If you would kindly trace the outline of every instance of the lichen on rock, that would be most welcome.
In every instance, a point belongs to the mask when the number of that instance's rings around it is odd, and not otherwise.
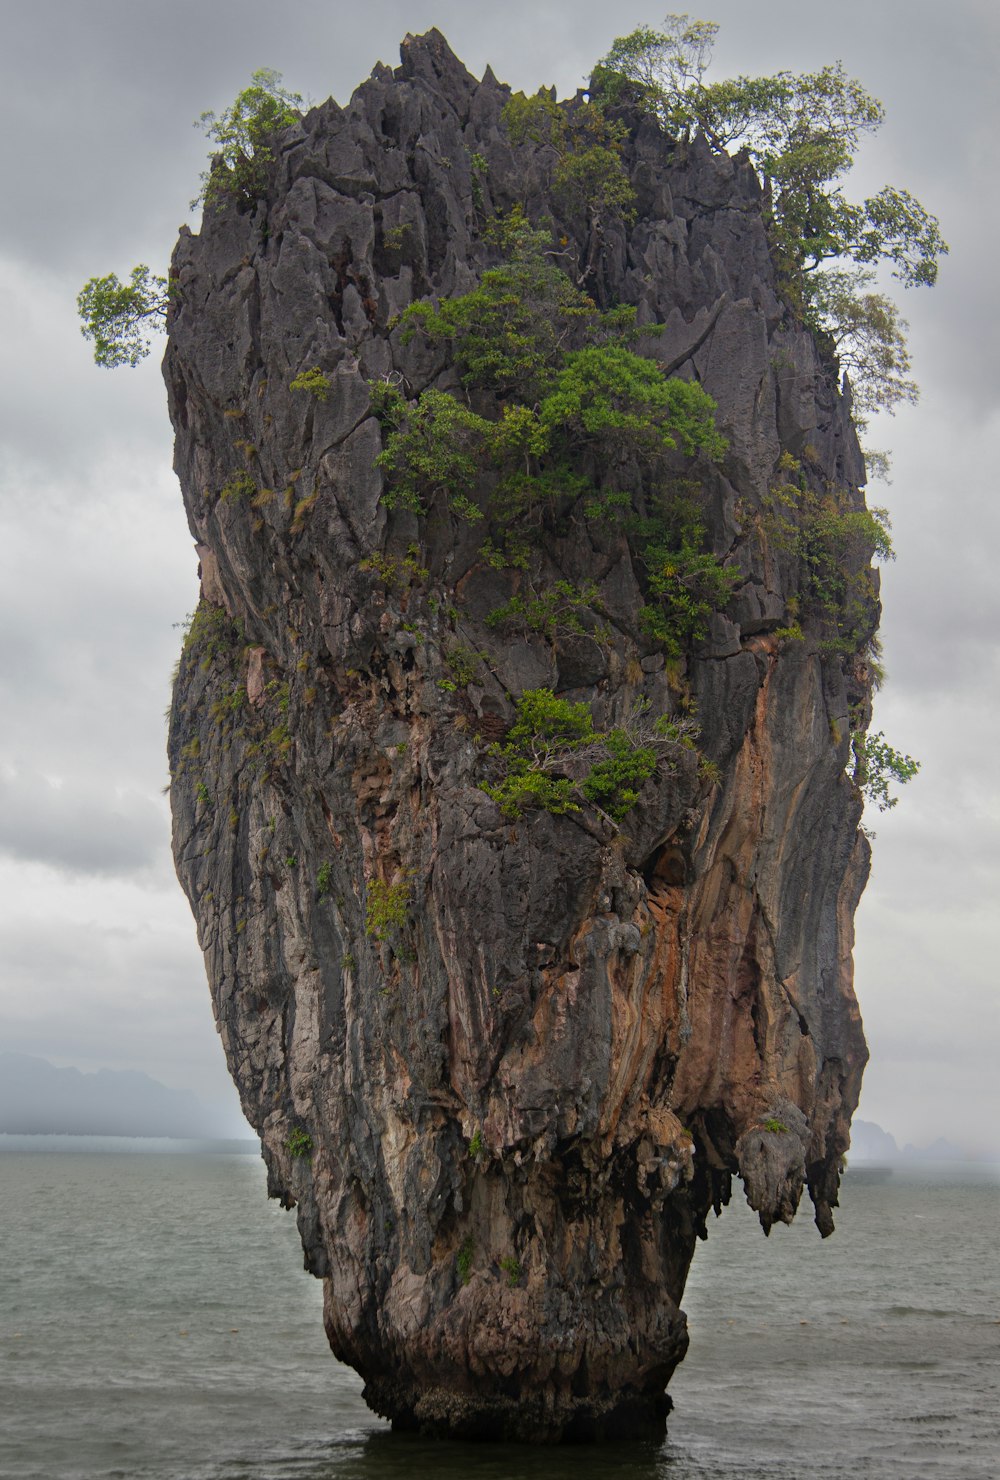
[[[477,82],[433,33],[404,41],[400,69],[378,68],[343,109],[331,100],[276,137],[266,197],[207,210],[199,236],[183,230],[173,259],[167,376],[179,479],[202,565],[203,594],[182,653],[169,727],[175,861],[198,924],[219,1029],[246,1114],[261,1135],[271,1194],[296,1209],[308,1269],[324,1280],[325,1323],[333,1351],[364,1375],[368,1402],[399,1425],[455,1435],[539,1440],[659,1434],[669,1407],[665,1386],[688,1345],[680,1298],[696,1242],[740,1175],[764,1227],[793,1218],[804,1186],[827,1234],[866,1053],[852,983],[853,915],[869,869],[858,790],[845,772],[852,737],[871,717],[865,653],[878,621],[877,580],[864,547],[839,551],[851,596],[813,589],[803,535],[810,497],[863,511],[864,464],[836,376],[777,288],[754,170],[620,110],[635,214],[592,223],[553,200],[551,150],[511,139],[500,118],[510,92],[489,73]],[[664,474],[696,501],[705,550],[729,575],[725,598],[678,652],[641,621],[651,579],[620,503],[599,519],[572,500],[541,520],[526,562],[500,548],[518,520],[475,522],[439,499],[420,511],[391,503],[373,382],[396,387],[411,406],[429,389],[464,396],[449,347],[399,323],[411,303],[467,294],[500,259],[486,225],[517,207],[550,226],[554,260],[601,311],[630,305],[642,333],[633,348],[715,400],[725,454],[677,456]],[[625,733],[633,715],[663,720],[652,767],[613,814],[570,744],[550,764],[572,806],[504,808],[490,792],[528,694],[587,709],[598,736]],[[584,469],[598,491],[641,495],[642,478],[606,463]],[[527,608],[562,583],[589,598],[551,621]],[[472,496],[489,515],[490,472]]]

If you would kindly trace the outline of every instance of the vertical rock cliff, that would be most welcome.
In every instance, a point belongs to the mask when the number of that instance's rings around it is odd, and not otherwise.
[[[664,1389],[688,1342],[680,1301],[695,1242],[739,1175],[764,1227],[793,1216],[806,1185],[826,1235],[866,1054],[852,983],[852,918],[869,869],[859,793],[846,772],[851,735],[869,721],[867,651],[878,617],[877,587],[865,549],[838,549],[853,612],[847,627],[816,594],[808,503],[862,511],[864,466],[834,368],[780,297],[765,232],[761,186],[748,163],[665,138],[656,125],[622,110],[636,219],[589,226],[551,198],[552,151],[511,142],[499,119],[509,92],[489,73],[477,82],[434,33],[404,42],[400,69],[378,68],[344,109],[330,100],[279,137],[267,198],[207,210],[200,235],[180,234],[166,368],[180,482],[201,562],[202,594],[179,664],[169,733],[176,865],[198,923],[219,1028],[247,1116],[262,1136],[271,1194],[296,1208],[307,1265],[322,1281],[331,1348],[365,1377],[368,1402],[395,1422],[447,1433],[546,1440],[658,1433],[669,1405]],[[712,395],[728,451],[678,467],[696,493],[707,548],[732,575],[732,596],[678,657],[642,627],[649,577],[623,522],[563,509],[519,566],[483,550],[487,529],[436,503],[423,515],[387,506],[372,382],[394,386],[411,402],[430,387],[460,391],[447,350],[396,322],[409,303],[467,293],[498,258],[483,225],[520,202],[532,220],[549,219],[567,274],[601,305],[635,306],[645,356]],[[506,815],[485,791],[524,694],[541,690],[586,706],[603,731],[640,711],[677,722],[635,804],[617,821],[596,807]],[[589,607],[566,625],[497,624],[497,609],[560,582],[597,588]]]

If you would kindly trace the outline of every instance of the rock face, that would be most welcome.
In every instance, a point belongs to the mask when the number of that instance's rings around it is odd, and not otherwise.
[[[488,73],[477,83],[434,34],[404,42],[400,69],[378,68],[343,110],[330,100],[278,138],[268,198],[207,213],[200,236],[182,230],[171,269],[176,288],[165,367],[181,485],[201,561],[202,597],[178,667],[170,734],[175,860],[198,924],[220,1033],[247,1116],[262,1136],[271,1194],[296,1207],[307,1267],[323,1280],[331,1348],[364,1376],[369,1404],[398,1423],[446,1433],[540,1440],[658,1434],[670,1403],[663,1389],[688,1343],[680,1302],[695,1243],[739,1174],[764,1226],[791,1219],[806,1184],[826,1235],[866,1054],[852,983],[852,917],[869,868],[858,791],[845,772],[851,736],[870,716],[863,651],[879,615],[872,577],[855,652],[831,651],[807,609],[801,548],[769,538],[765,513],[784,453],[799,461],[803,487],[837,490],[860,510],[864,465],[834,370],[777,294],[753,169],[632,118],[624,154],[638,198],[634,224],[609,224],[596,252],[585,221],[561,218],[550,196],[551,150],[510,143],[498,117],[509,92]],[[395,318],[414,299],[467,292],[497,255],[482,240],[483,221],[521,200],[534,220],[548,213],[598,300],[636,305],[640,323],[666,325],[643,350],[714,396],[728,454],[697,469],[712,550],[739,574],[733,599],[683,661],[671,660],[639,627],[644,575],[621,531],[569,519],[538,556],[549,574],[597,584],[606,637],[500,632],[485,619],[522,579],[482,559],[482,530],[449,515],[386,511],[368,382],[386,377],[410,395],[458,383],[444,351],[404,340]],[[593,810],[506,818],[480,786],[525,689],[589,702],[597,724],[613,725],[642,697],[656,714],[697,713],[700,752],[675,746],[619,828]],[[330,381],[326,399],[289,385],[314,366]]]

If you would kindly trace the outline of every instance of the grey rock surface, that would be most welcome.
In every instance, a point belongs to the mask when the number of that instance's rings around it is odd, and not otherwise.
[[[175,861],[197,921],[220,1033],[247,1116],[262,1137],[271,1194],[296,1207],[307,1265],[323,1282],[331,1348],[364,1375],[369,1403],[397,1423],[445,1433],[539,1440],[660,1433],[669,1404],[664,1388],[688,1341],[680,1300],[696,1240],[740,1174],[765,1227],[792,1217],[806,1185],[827,1233],[866,1054],[852,983],[853,914],[869,868],[859,793],[846,774],[850,726],[867,723],[868,683],[861,656],[827,651],[806,620],[802,642],[782,638],[804,578],[794,554],[769,542],[762,512],[785,451],[802,460],[816,489],[835,484],[861,509],[863,464],[832,366],[779,297],[753,169],[633,119],[625,154],[639,200],[635,225],[609,225],[602,255],[552,204],[546,150],[510,144],[499,118],[509,92],[489,73],[477,82],[434,33],[404,42],[400,69],[379,68],[343,109],[328,101],[278,138],[272,188],[254,208],[208,211],[198,236],[182,230],[171,269],[176,288],[165,367],[181,485],[202,568],[203,595],[176,677],[170,736]],[[634,303],[642,323],[666,325],[645,350],[712,393],[730,447],[724,462],[701,469],[714,552],[740,575],[733,599],[696,652],[670,662],[637,624],[643,578],[623,535],[573,524],[546,548],[548,575],[597,583],[612,636],[607,643],[511,638],[485,624],[513,578],[482,563],[477,533],[444,512],[425,519],[385,508],[369,380],[389,376],[410,394],[455,383],[442,350],[403,337],[395,319],[415,299],[466,292],[494,258],[481,236],[485,218],[521,202],[567,237],[598,301]],[[591,705],[596,724],[617,723],[639,698],[678,718],[695,706],[704,757],[675,746],[619,831],[594,812],[505,818],[480,786],[522,691],[543,685]],[[288,386],[314,365],[331,381],[325,401]],[[475,672],[456,684],[457,651]],[[475,186],[471,154],[489,162]]]

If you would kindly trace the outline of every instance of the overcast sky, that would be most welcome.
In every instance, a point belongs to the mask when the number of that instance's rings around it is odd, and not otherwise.
[[[97,370],[78,331],[74,298],[86,278],[144,261],[163,271],[205,161],[205,138],[190,125],[205,108],[223,109],[258,66],[272,66],[312,102],[346,99],[379,60],[396,65],[401,36],[437,25],[477,76],[487,64],[515,87],[573,93],[618,32],[663,21],[659,5],[595,3],[351,0],[2,0],[0,358],[0,1045],[82,1068],[138,1068],[234,1113],[235,1101],[214,1027],[192,921],[170,866],[163,714],[182,621],[197,601],[196,562],[171,464],[171,438],[157,353],[136,372]],[[837,58],[887,105],[889,119],[854,171],[858,195],[891,183],[909,188],[939,217],[952,249],[936,288],[903,295],[922,401],[871,429],[871,444],[893,449],[893,483],[868,492],[891,509],[898,560],[884,574],[887,686],[877,698],[875,727],[924,764],[894,812],[866,819],[877,833],[872,881],[859,909],[855,976],[872,1053],[860,1114],[916,1144],[943,1135],[976,1151],[1000,1151],[1000,1107],[997,915],[1000,819],[998,666],[1000,523],[995,472],[999,431],[997,286],[1000,17],[992,0],[842,0],[835,6],[799,0],[707,0],[702,17],[721,22],[714,75],[815,69]]]

